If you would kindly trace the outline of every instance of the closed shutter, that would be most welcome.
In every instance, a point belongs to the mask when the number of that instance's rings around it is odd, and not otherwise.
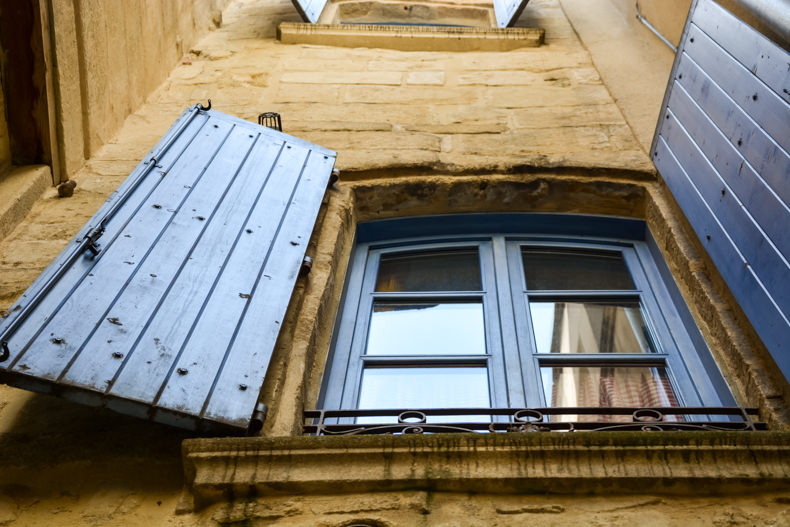
[[[305,22],[316,23],[324,8],[328,0],[291,0],[299,13]]]
[[[497,21],[497,26],[501,28],[513,26],[521,14],[529,0],[493,0],[495,14]]]
[[[248,428],[258,395],[329,179],[336,153],[268,128],[199,107],[188,109],[84,228],[9,311],[0,324],[0,336],[9,355],[0,363],[1,381],[14,386],[54,394],[89,405],[102,405],[120,412],[191,429]]]
[[[781,47],[712,0],[698,0],[693,4],[671,75],[652,148],[652,155],[656,166],[734,295],[786,377],[790,379],[790,201],[790,57],[787,40]],[[767,21],[774,25],[790,20],[788,3],[754,1],[775,12]],[[790,26],[786,26],[776,35],[790,35]]]

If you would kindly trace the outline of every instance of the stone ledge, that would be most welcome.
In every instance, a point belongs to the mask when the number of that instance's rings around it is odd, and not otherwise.
[[[186,481],[197,507],[231,499],[280,494],[330,494],[414,489],[451,492],[595,494],[617,493],[708,494],[712,495],[748,491],[787,490],[790,486],[790,432],[592,432],[576,433],[480,434],[366,436],[188,439],[182,445]]]
[[[49,166],[43,165],[25,165],[15,167],[7,174],[0,176],[0,214],[0,240],[8,235],[25,217],[32,207],[36,200],[40,198],[44,191],[52,185],[52,179]]]
[[[323,24],[314,24],[283,22],[277,28],[277,39],[286,44],[307,44],[357,48],[361,47],[393,49],[404,51],[505,51],[527,47],[539,47],[543,42],[545,30],[538,28],[478,28],[456,27]]]

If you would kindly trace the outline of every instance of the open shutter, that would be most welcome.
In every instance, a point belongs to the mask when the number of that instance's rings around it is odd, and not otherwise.
[[[789,39],[780,47],[712,0],[697,0],[692,6],[672,72],[652,147],[652,156],[657,168],[736,298],[785,375],[790,380],[790,203],[790,66]],[[768,11],[780,11],[765,19],[768,25],[789,24],[790,8],[786,2],[753,1],[752,5],[762,4]],[[790,35],[790,25],[775,28],[774,35]]]
[[[336,157],[333,152],[279,132],[213,111],[189,108],[76,237],[17,302],[0,324],[0,334],[7,357],[0,362],[0,379],[9,385],[62,396],[68,399],[190,429],[247,429]]]
[[[291,0],[299,13],[305,22],[316,23],[324,8],[328,0]]]
[[[513,26],[521,14],[529,0],[493,0],[495,14],[497,21],[497,26],[501,28]]]

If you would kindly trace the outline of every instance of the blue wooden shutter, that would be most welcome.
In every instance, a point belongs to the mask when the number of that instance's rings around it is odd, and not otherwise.
[[[697,0],[692,7],[671,75],[652,148],[652,156],[657,168],[744,311],[787,378],[790,379],[790,207],[790,54],[712,0]],[[784,10],[784,17],[773,17],[773,23],[789,19],[790,10],[786,3],[774,2],[773,9]]]
[[[189,108],[76,237],[15,304],[0,325],[0,335],[9,353],[0,363],[0,376],[5,383],[39,392],[54,393],[85,404],[104,405],[116,411],[192,429],[226,426],[245,430],[250,422],[264,377],[335,160],[335,153],[276,131],[220,113]]]
[[[324,8],[328,0],[291,0],[305,22],[316,23]]]
[[[493,0],[495,14],[497,21],[497,26],[501,28],[508,27],[514,25],[529,0]]]

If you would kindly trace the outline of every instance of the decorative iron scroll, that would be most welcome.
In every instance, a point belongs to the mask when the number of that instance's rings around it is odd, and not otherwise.
[[[394,409],[370,410],[308,410],[304,412],[304,433],[317,435],[400,434],[489,432],[493,433],[604,431],[750,431],[767,429],[765,423],[754,420],[753,416],[759,418],[758,409],[739,407],[652,407],[648,408],[626,407],[559,407],[551,408],[516,409],[512,408]],[[448,416],[467,417],[466,421],[446,422]]]

